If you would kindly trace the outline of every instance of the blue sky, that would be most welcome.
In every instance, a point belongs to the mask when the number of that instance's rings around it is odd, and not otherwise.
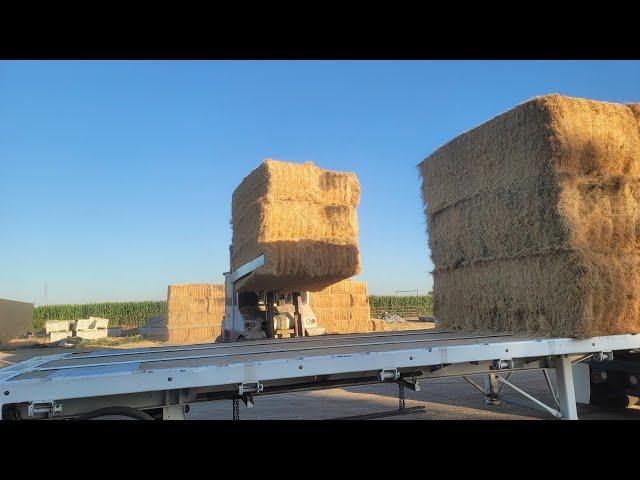
[[[222,272],[228,269],[231,192],[245,176],[266,157],[299,162],[310,160],[324,168],[356,172],[363,189],[358,211],[363,270],[359,278],[368,281],[370,292],[382,294],[411,289],[430,290],[432,280],[416,163],[453,137],[533,96],[553,92],[615,102],[640,102],[640,62],[579,61],[355,62],[340,61],[226,62],[209,61],[123,62],[48,61],[44,62],[0,62],[0,297],[44,304],[117,300],[164,299],[169,283],[222,282]]]

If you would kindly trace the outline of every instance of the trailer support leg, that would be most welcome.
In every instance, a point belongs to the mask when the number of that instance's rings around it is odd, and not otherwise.
[[[497,378],[497,374],[489,373],[485,379],[485,396],[486,394],[485,404],[495,406],[501,406],[503,402],[498,397],[500,389],[500,386]]]
[[[185,405],[172,405],[163,407],[163,420],[187,420],[186,412],[185,409]]]
[[[561,355],[555,358],[555,364],[560,410],[562,414],[562,419],[571,420],[578,420],[577,409],[574,386],[571,359],[568,355]]]

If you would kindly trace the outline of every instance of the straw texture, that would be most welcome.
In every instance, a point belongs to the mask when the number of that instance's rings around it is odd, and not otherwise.
[[[192,343],[204,341],[216,341],[221,334],[222,322],[224,315],[224,285],[220,284],[183,284],[168,286],[167,303],[167,340],[176,343]]]
[[[640,299],[638,281],[640,248],[640,106],[608,103],[554,95],[535,98],[461,135],[437,150],[419,165],[431,253],[434,264],[434,314],[446,327],[479,330],[496,330],[579,337],[640,331]]]
[[[236,268],[264,254],[265,264],[237,284],[239,290],[276,290],[317,291],[360,272],[360,258],[357,241],[358,231],[356,209],[360,195],[360,186],[355,174],[330,171],[319,168],[312,163],[298,164],[268,159],[242,181],[232,195],[232,269]]]
[[[366,332],[374,330],[370,317],[370,310],[366,283],[362,281],[344,280],[328,287],[319,292],[311,293],[310,304],[316,316],[318,326],[326,328],[328,334],[337,333],[353,333]]]

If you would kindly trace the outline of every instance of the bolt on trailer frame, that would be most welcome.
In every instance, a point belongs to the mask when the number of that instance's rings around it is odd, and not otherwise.
[[[0,405],[3,419],[77,418],[108,409],[135,410],[166,419],[185,419],[189,404],[204,401],[231,399],[236,419],[239,399],[252,408],[255,398],[262,395],[387,382],[399,384],[400,408],[404,406],[402,394],[405,387],[418,389],[420,380],[456,376],[465,377],[491,401],[511,401],[540,409],[558,418],[577,419],[577,414],[572,365],[593,356],[603,360],[611,357],[611,352],[640,348],[640,335],[627,334],[580,339],[564,338],[541,338],[503,334],[479,335],[440,329],[312,337],[247,342],[70,353],[34,358],[0,370]],[[554,391],[555,407],[547,406],[510,382],[508,376],[512,372],[534,369],[555,369],[558,392]],[[477,374],[488,374],[487,388],[481,388],[468,376]],[[499,385],[506,385],[522,397],[503,395]]]

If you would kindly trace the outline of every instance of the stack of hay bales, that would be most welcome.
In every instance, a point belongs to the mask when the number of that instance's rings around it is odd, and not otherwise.
[[[175,343],[193,343],[218,341],[221,334],[224,311],[224,284],[184,284],[182,285],[169,285],[167,299],[166,340]]]
[[[356,209],[360,195],[360,186],[355,174],[330,171],[316,167],[313,163],[297,164],[268,159],[244,179],[234,192],[232,200],[232,270],[264,254],[265,264],[237,284],[238,289],[247,291],[272,290],[316,291],[360,273],[360,258],[357,241],[358,231]]]
[[[369,300],[366,283],[362,281],[346,280],[334,284],[318,292],[310,293],[310,304],[317,318],[318,326],[326,328],[328,334],[337,333],[355,333],[372,331],[373,327],[370,318],[370,311]]]
[[[552,95],[532,99],[461,135],[437,150],[419,165],[423,180],[422,191],[434,272],[435,316],[443,326],[471,330],[491,330],[574,337],[640,332],[640,105],[625,105]]]

